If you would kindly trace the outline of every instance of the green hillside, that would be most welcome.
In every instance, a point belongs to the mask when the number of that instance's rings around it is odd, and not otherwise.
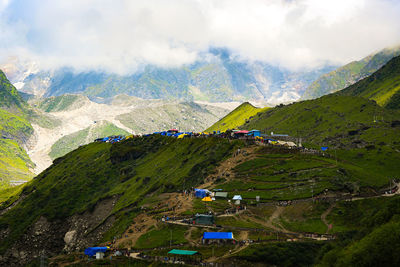
[[[379,184],[394,176],[400,171],[398,165],[400,161],[400,141],[400,131],[399,126],[400,112],[387,110],[381,107],[374,102],[363,98],[346,96],[328,95],[318,99],[305,101],[274,108],[258,114],[252,120],[240,127],[246,129],[259,129],[266,133],[273,132],[277,134],[287,134],[291,136],[302,138],[303,144],[319,149],[320,145],[329,147],[328,153],[341,158],[345,161],[354,162],[353,166],[344,167],[349,173],[354,172],[352,176],[365,177],[364,182],[368,180],[373,183]],[[374,115],[379,116],[379,121],[374,121]]]
[[[231,245],[212,246],[221,261],[232,261],[262,263],[266,257],[273,262],[286,262],[291,266],[301,261],[304,266],[317,263],[326,264],[333,256],[346,255],[345,262],[351,262],[353,256],[371,248],[371,241],[384,232],[382,240],[393,240],[385,233],[397,226],[398,198],[384,198],[383,203],[368,199],[360,205],[337,201],[334,206],[328,202],[310,201],[315,195],[323,196],[327,189],[332,198],[351,194],[373,196],[389,185],[389,180],[399,174],[398,131],[396,123],[380,122],[366,130],[367,123],[360,114],[375,109],[386,112],[383,108],[363,98],[330,95],[319,99],[269,109],[254,116],[246,126],[258,121],[259,125],[277,126],[268,130],[279,131],[285,128],[284,118],[296,129],[302,123],[311,145],[318,145],[319,135],[326,138],[336,134],[330,131],[312,132],[325,120],[316,113],[306,113],[310,120],[299,120],[294,114],[305,117],[302,111],[314,110],[333,117],[329,124],[334,128],[344,123],[336,117],[348,116],[348,122],[355,127],[358,120],[366,125],[359,132],[341,136],[342,148],[328,152],[332,157],[304,154],[299,151],[274,147],[262,147],[219,138],[202,138],[180,139],[158,136],[151,136],[126,140],[120,143],[92,143],[81,147],[55,160],[53,165],[28,184],[22,191],[7,192],[12,198],[4,202],[0,209],[15,205],[0,217],[0,232],[7,233],[0,238],[1,253],[5,259],[12,257],[13,249],[26,251],[27,245],[33,238],[38,247],[45,248],[47,255],[60,254],[65,245],[63,239],[68,231],[77,231],[78,242],[75,248],[81,251],[86,247],[124,237],[139,228],[140,236],[134,246],[130,243],[119,243],[118,246],[138,249],[170,246],[170,242],[182,249],[199,250],[206,257],[211,258],[211,247],[196,245],[204,229],[194,229],[190,226],[164,224],[160,222],[161,216],[184,216],[211,211],[222,213],[233,206],[224,199],[206,205],[199,199],[190,199],[182,195],[182,189],[203,185],[210,189],[221,188],[231,196],[241,194],[249,210],[236,215],[217,217],[215,222],[223,228],[219,231],[234,231],[236,239],[273,240],[279,236],[279,241],[246,246],[242,248]],[[306,240],[299,242],[287,242],[287,231],[323,234],[327,232],[327,222],[334,224],[331,231],[338,234],[337,240],[327,242]],[[279,206],[277,201],[299,200],[303,200],[286,207]],[[145,252],[158,256],[167,254],[163,249]],[[264,205],[254,205],[255,196],[260,196]],[[358,223],[348,218],[359,218],[361,229],[353,229]],[[383,128],[389,134],[375,140]],[[231,157],[238,147],[243,151],[242,155]],[[38,257],[38,251],[32,246],[30,255]],[[148,228],[137,227],[148,221],[152,226]],[[379,259],[379,254],[373,254],[368,261]],[[398,118],[398,114],[392,112],[393,122]],[[361,212],[369,206],[371,212]],[[22,196],[17,203],[15,194]],[[355,209],[347,209],[348,205],[354,205]],[[101,220],[90,224],[98,216]],[[327,217],[325,223],[322,219],[323,213]],[[330,103],[328,109],[321,104]],[[390,249],[384,249],[385,253],[390,253]],[[175,200],[176,206],[169,207]]]
[[[216,164],[230,154],[237,144],[221,139],[190,139],[180,140],[164,137],[146,137],[127,140],[113,145],[109,143],[93,143],[79,148],[63,157],[57,159],[54,164],[26,186],[21,193],[24,197],[17,205],[0,217],[0,231],[7,229],[8,234],[0,238],[0,247],[2,254],[41,216],[45,216],[50,222],[58,223],[62,221],[67,224],[67,218],[76,213],[81,213],[87,210],[92,210],[97,202],[112,196],[118,196],[118,200],[109,215],[115,218],[112,228],[105,235],[108,239],[126,229],[135,215],[141,210],[137,208],[152,200],[151,196],[155,196],[163,192],[176,192],[184,187],[190,187],[200,183],[208,173],[214,169]],[[12,204],[15,199],[3,203],[3,208]],[[49,250],[59,252],[59,246],[56,245]],[[61,237],[60,240],[50,242],[63,242]]]
[[[311,84],[306,90],[303,95],[302,99],[310,99],[319,97],[345,88],[353,84],[361,79],[370,75],[376,71],[394,57],[400,55],[400,46],[397,47],[385,49],[375,54],[366,57],[358,61],[352,62],[329,73],[323,75]]]
[[[153,256],[165,256],[172,247],[200,251],[205,259],[240,266],[270,263],[279,266],[354,266],[359,261],[366,267],[388,262],[397,264],[399,257],[395,252],[400,243],[398,233],[400,205],[399,196],[388,197],[385,193],[395,181],[400,170],[400,111],[387,109],[363,97],[332,94],[320,98],[267,109],[257,109],[246,102],[223,119],[220,127],[241,124],[241,129],[258,129],[265,133],[287,134],[295,139],[300,138],[307,149],[329,146],[325,154],[276,146],[263,146],[242,140],[229,140],[215,137],[178,139],[154,135],[126,140],[119,143],[90,143],[54,160],[51,166],[21,189],[0,191],[7,196],[0,199],[0,234],[0,263],[9,266],[25,264],[45,253],[50,257],[61,253],[71,262],[80,261],[70,252],[81,251],[88,246],[108,244],[115,241],[113,247],[134,249]],[[188,217],[195,213],[215,213],[215,231],[232,231],[239,242],[250,239],[256,244],[201,245],[201,236],[205,229],[191,225],[165,223],[161,218]],[[220,189],[228,193],[229,199],[238,194],[242,195],[246,208],[238,212],[232,202],[222,199],[207,203],[183,194],[182,190],[199,186],[210,189]],[[92,141],[94,129],[89,128],[63,140],[68,144],[78,146],[77,140]],[[105,130],[115,126],[105,124]],[[71,243],[64,241],[72,236]],[[28,256],[20,258],[21,252]],[[57,153],[63,153],[59,147]]]
[[[19,94],[15,87],[11,84],[4,73],[0,69],[0,108],[6,109],[11,111],[15,113],[21,114],[27,107],[26,103]]]
[[[215,131],[225,131],[229,129],[234,129],[243,124],[253,116],[260,112],[267,110],[269,108],[257,108],[247,102],[245,102],[232,111],[213,125],[209,128],[205,130],[208,132]]]
[[[100,121],[95,124],[89,127],[61,138],[56,142],[52,145],[51,150],[49,154],[52,159],[60,157],[77,148],[82,145],[89,143],[98,138],[114,135],[127,135],[131,134],[124,130],[117,127],[113,124],[109,122],[105,121]]]
[[[33,131],[32,127],[28,120],[29,114],[28,106],[27,104],[18,93],[14,86],[9,82],[3,72],[0,71],[0,140],[0,188],[5,188],[9,186],[9,180],[28,180],[32,178],[33,174],[30,170],[34,165],[25,151],[22,146],[29,138]]]
[[[368,77],[336,93],[339,95],[347,95],[358,96],[374,100],[380,105],[392,109],[396,109],[400,108],[400,103],[399,99],[400,95],[400,56],[399,56],[392,59],[379,70]]]
[[[282,105],[258,114],[250,121],[240,127],[250,129],[259,129],[266,133],[286,134],[297,137],[302,137],[304,142],[316,145],[317,146],[321,145],[332,146],[337,148],[346,149],[365,147],[369,145],[382,143],[384,147],[400,148],[398,141],[400,132],[397,123],[394,122],[400,119],[399,112],[386,109],[369,100],[359,97],[332,95],[328,95],[317,99],[298,102],[288,105]],[[380,117],[378,121],[374,121],[374,116]]]

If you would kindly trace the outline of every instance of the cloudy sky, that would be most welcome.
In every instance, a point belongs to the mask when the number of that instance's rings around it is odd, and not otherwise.
[[[400,0],[141,0],[0,0],[0,60],[4,61],[9,56],[17,56],[33,59],[41,64],[42,68],[53,68],[63,66],[71,66],[78,70],[87,69],[100,69],[120,73],[131,73],[144,64],[154,64],[160,66],[173,67],[191,63],[206,53],[210,47],[224,47],[243,60],[259,60],[292,69],[311,68],[325,64],[344,64],[363,57],[382,48],[400,44]]]

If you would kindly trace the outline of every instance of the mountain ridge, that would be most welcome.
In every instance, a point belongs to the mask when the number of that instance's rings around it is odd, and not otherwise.
[[[398,98],[400,93],[400,56],[398,56],[393,58],[389,61],[381,68],[369,76],[346,88],[335,93],[338,95],[346,95],[359,96],[373,100],[377,102],[381,106],[392,109],[400,109],[400,103]]]
[[[391,48],[386,48],[376,53],[370,55],[358,61],[354,61],[328,73],[324,74],[312,83],[305,91],[301,99],[310,99],[318,97],[341,90],[370,75],[379,69],[394,57],[400,55],[400,46],[396,46]]]

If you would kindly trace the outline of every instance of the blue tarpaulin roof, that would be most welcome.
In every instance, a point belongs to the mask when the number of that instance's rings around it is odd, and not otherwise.
[[[210,192],[206,189],[195,189],[195,196],[198,198],[202,198],[206,197],[208,192]]]
[[[236,200],[242,200],[242,199],[241,195],[236,195],[231,199]]]
[[[108,248],[106,247],[89,247],[84,250],[84,254],[89,256],[93,256],[96,255],[97,252],[103,252],[103,253],[107,251]]]
[[[327,147],[321,147],[322,152],[323,151],[325,151],[329,148]]]
[[[204,232],[203,235],[203,239],[233,239],[233,233],[231,232]]]

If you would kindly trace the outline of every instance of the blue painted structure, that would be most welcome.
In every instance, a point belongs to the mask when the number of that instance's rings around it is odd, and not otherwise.
[[[105,253],[108,249],[108,247],[89,247],[84,250],[84,254],[93,257],[91,256],[95,256],[97,252],[101,252]]]
[[[207,240],[208,239],[233,239],[233,233],[231,232],[204,232],[203,235],[203,239]]]

